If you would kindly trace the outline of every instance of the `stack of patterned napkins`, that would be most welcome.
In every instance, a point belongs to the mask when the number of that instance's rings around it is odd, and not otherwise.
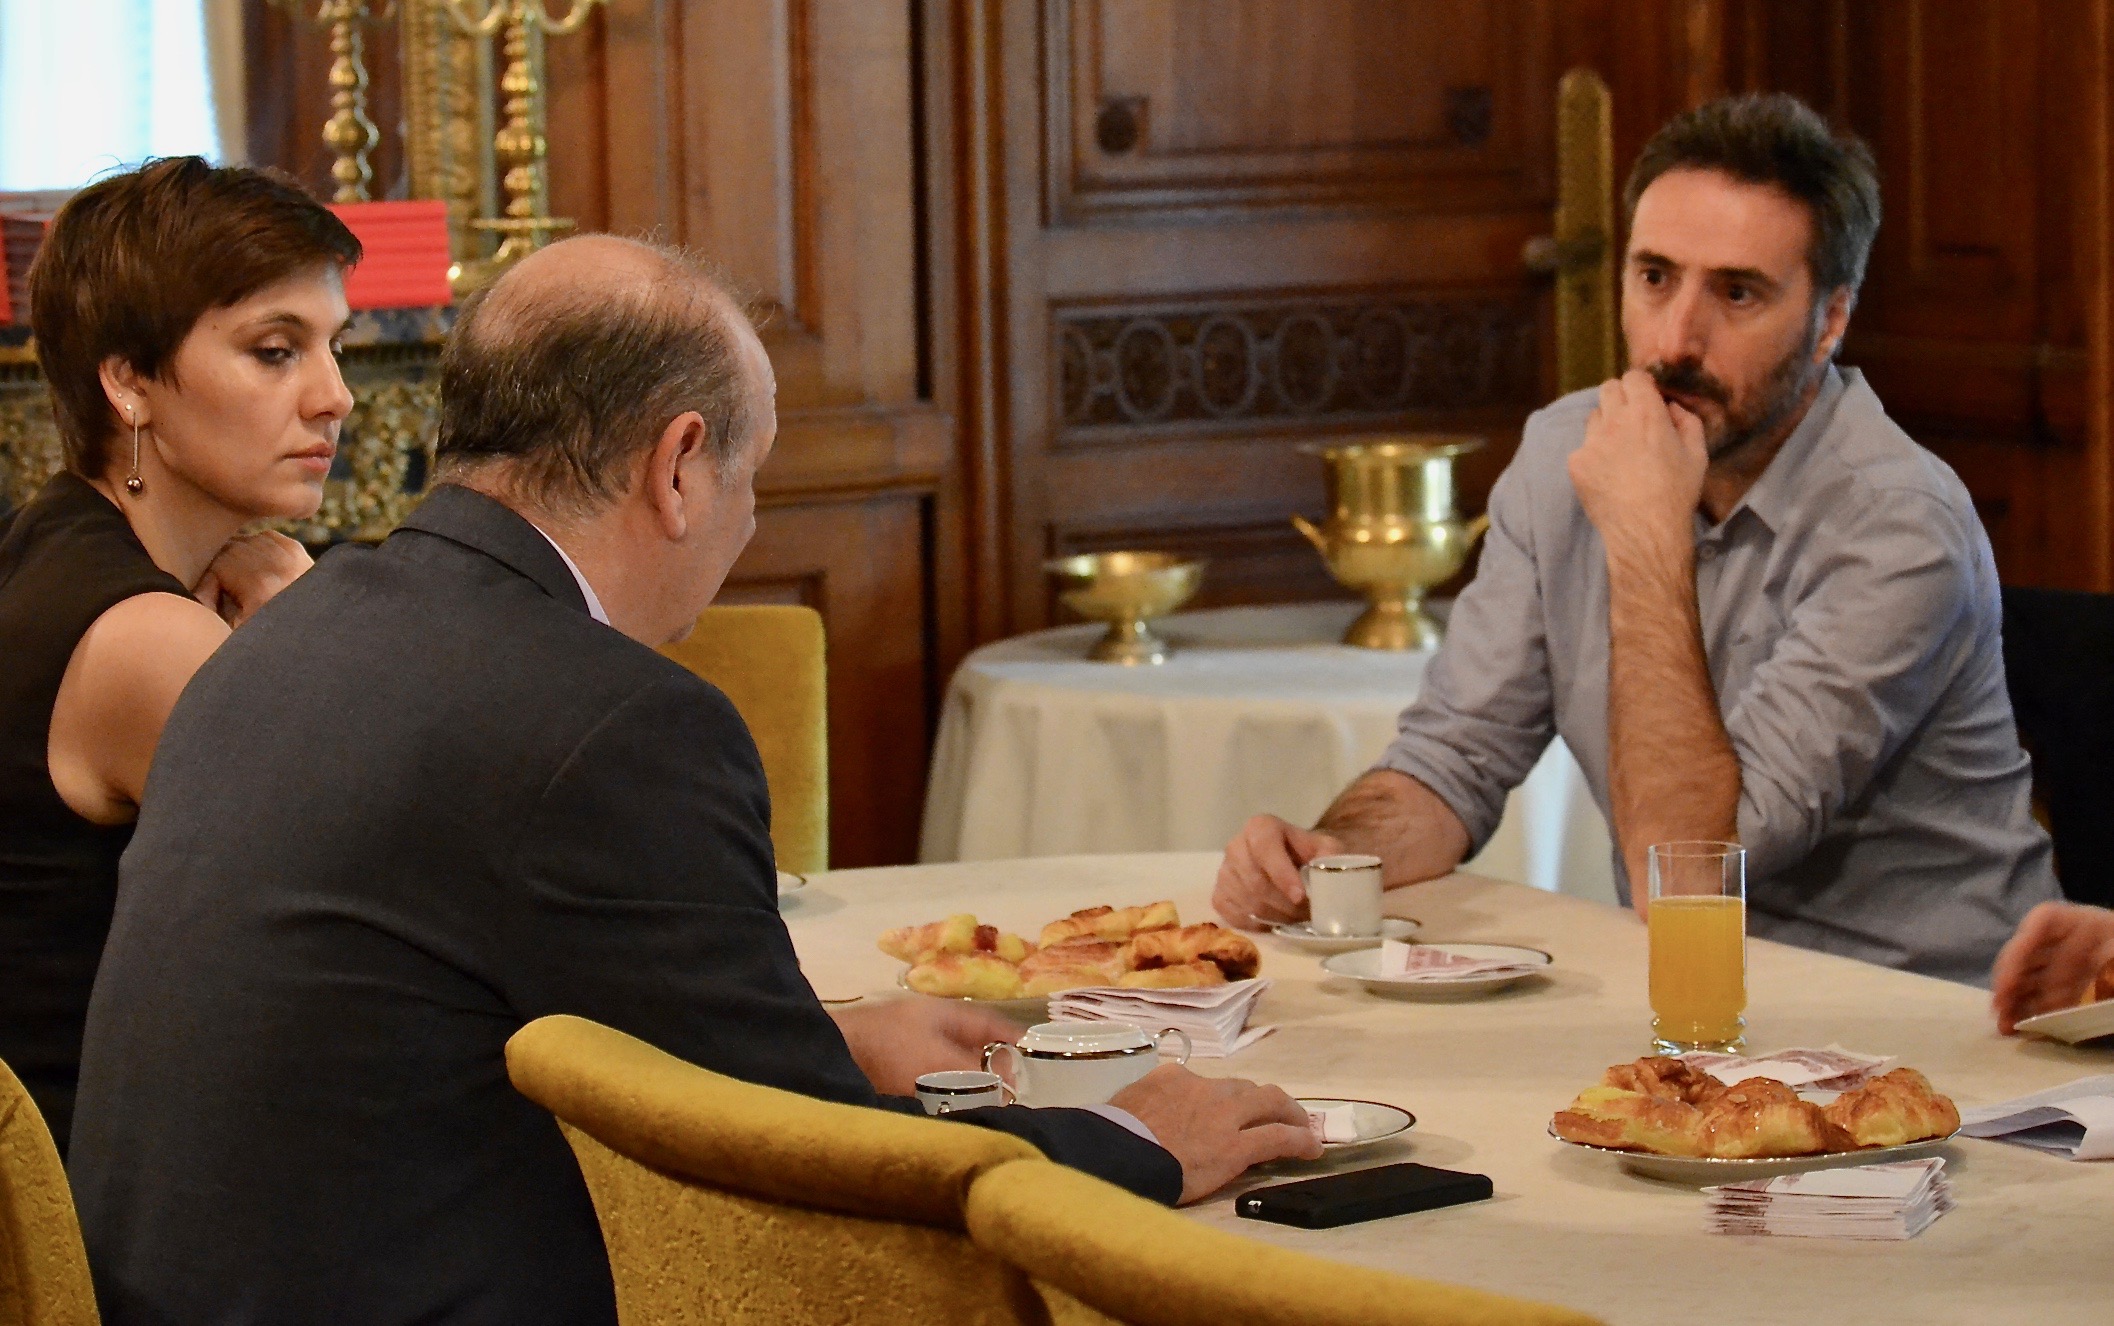
[[[1166,1028],[1176,1028],[1190,1037],[1192,1057],[1224,1057],[1255,1042],[1275,1028],[1246,1026],[1257,999],[1272,983],[1266,979],[1251,979],[1212,986],[1159,989],[1089,988],[1066,991],[1050,997],[1049,1016],[1052,1020],[1110,1021],[1131,1024],[1151,1034]],[[1177,1047],[1171,1039],[1165,1050]]]
[[[1709,1198],[1708,1223],[1712,1233],[1834,1238],[1862,1240],[1905,1240],[1916,1236],[1955,1205],[1942,1157],[1922,1160],[1824,1170],[1730,1184],[1704,1190]]]
[[[1452,953],[1440,948],[1390,939],[1382,942],[1378,966],[1378,975],[1388,978],[1440,984],[1454,981],[1537,974],[1544,969],[1541,965],[1508,959],[1478,958]]]

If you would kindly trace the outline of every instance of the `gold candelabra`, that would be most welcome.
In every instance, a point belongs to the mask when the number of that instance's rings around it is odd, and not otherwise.
[[[552,233],[573,227],[573,221],[548,215],[545,169],[548,147],[543,128],[543,38],[577,33],[600,0],[575,0],[563,19],[553,19],[543,0],[440,0],[465,35],[482,40],[503,33],[503,50],[507,63],[500,80],[506,121],[494,136],[494,149],[504,169],[502,183],[507,197],[501,216],[474,220],[472,226],[502,236],[502,243],[489,261],[464,271],[458,285],[468,289],[488,282],[511,265],[547,243]]]
[[[322,139],[335,155],[331,176],[338,182],[333,201],[340,203],[368,201],[372,174],[367,155],[379,140],[379,130],[367,113],[368,74],[364,62],[364,25],[393,18],[396,0],[388,0],[377,12],[367,0],[321,0],[314,21],[330,29],[333,60],[328,76],[333,113],[322,129]],[[290,12],[298,12],[298,0],[273,0]]]

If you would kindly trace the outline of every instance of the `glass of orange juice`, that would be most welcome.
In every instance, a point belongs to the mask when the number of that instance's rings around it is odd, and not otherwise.
[[[1648,926],[1650,1003],[1655,1014],[1653,1052],[1668,1055],[1699,1051],[1735,1052],[1743,1047],[1745,993],[1745,850],[1735,842],[1687,841],[1651,845],[1648,850],[1649,880]]]

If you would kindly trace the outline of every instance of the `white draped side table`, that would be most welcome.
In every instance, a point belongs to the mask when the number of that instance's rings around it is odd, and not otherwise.
[[[1061,627],[997,642],[969,655],[950,682],[935,750],[921,838],[921,860],[932,862],[1038,856],[1220,849],[1250,814],[1268,811],[1300,824],[1312,824],[1338,790],[1371,765],[1394,735],[1397,715],[1419,689],[1429,654],[1373,652],[1336,643],[1360,604],[1333,602],[1215,610],[1178,615],[1155,624],[1177,649],[1165,665],[1125,668],[1085,660],[1100,625]],[[1511,797],[1499,829],[1468,868],[1484,875],[1601,900],[1613,900],[1608,834],[1573,759],[1559,738]]]

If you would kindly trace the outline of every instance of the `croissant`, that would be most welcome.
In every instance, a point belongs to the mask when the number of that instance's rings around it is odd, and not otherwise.
[[[926,994],[958,998],[1005,999],[1022,997],[1025,993],[1019,967],[995,955],[942,952],[911,968],[904,979],[911,990]]]
[[[1120,975],[1114,984],[1127,988],[1184,988],[1226,984],[1227,977],[1218,965],[1205,959],[1178,964],[1131,971]]]
[[[1958,1110],[1949,1098],[1936,1092],[1925,1076],[1912,1068],[1897,1068],[1853,1091],[1843,1094],[1822,1110],[1830,1124],[1840,1129],[1859,1147],[1892,1146],[1951,1134],[1961,1125]]]
[[[1122,941],[1140,932],[1169,928],[1179,925],[1176,907],[1171,901],[1160,901],[1152,904],[1115,909],[1107,906],[1099,906],[1080,910],[1045,926],[1038,942],[1045,947],[1081,938]]]
[[[1610,1067],[1603,1076],[1603,1085],[1698,1106],[1708,1103],[1727,1088],[1705,1072],[1692,1067],[1680,1059],[1662,1056],[1639,1059],[1632,1063]]]
[[[1129,943],[1129,966],[1135,970],[1180,965],[1202,960],[1214,963],[1228,980],[1246,979],[1257,975],[1260,963],[1260,951],[1251,939],[1209,922],[1181,928],[1156,930],[1136,935]]]
[[[1770,1079],[1754,1077],[1726,1088],[1701,1110],[1702,1153],[1717,1158],[1789,1157],[1852,1149],[1848,1135],[1827,1121],[1818,1105],[1801,1099],[1790,1087]]]
[[[1027,995],[1043,995],[1076,988],[1113,985],[1128,968],[1123,945],[1112,941],[1076,939],[1067,942],[1044,946],[1028,956],[1019,966],[1019,975]]]
[[[1603,1085],[1585,1089],[1566,1110],[1556,1113],[1552,1125],[1559,1138],[1594,1146],[1690,1157],[1704,1155],[1701,1112],[1684,1102]]]

